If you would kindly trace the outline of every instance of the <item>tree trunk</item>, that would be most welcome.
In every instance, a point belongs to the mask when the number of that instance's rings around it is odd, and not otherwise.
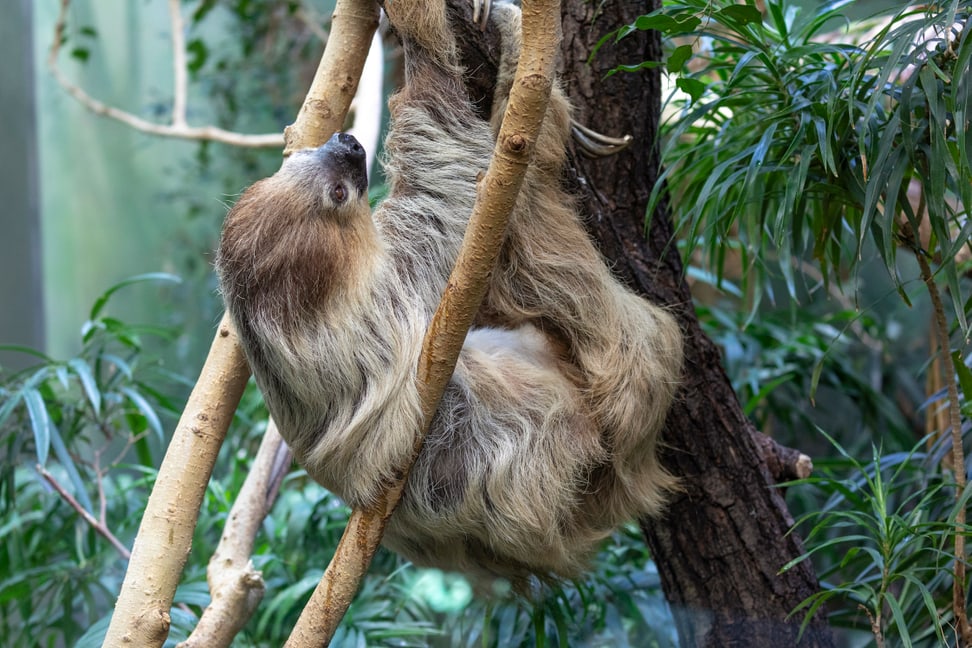
[[[654,214],[647,242],[644,237],[645,207],[659,170],[654,138],[660,113],[660,75],[658,69],[603,78],[617,64],[660,59],[661,50],[658,32],[637,32],[615,46],[607,45],[589,67],[584,63],[592,46],[602,34],[630,22],[649,9],[641,3],[610,3],[595,17],[591,3],[568,1],[564,19],[564,74],[579,122],[609,135],[633,134],[634,144],[616,157],[594,160],[576,156],[574,170],[583,193],[591,233],[624,281],[656,303],[666,304],[677,315],[686,339],[684,384],[666,424],[664,464],[681,479],[684,490],[673,499],[665,517],[642,525],[676,618],[681,644],[688,646],[786,646],[796,644],[802,616],[786,621],[787,615],[819,587],[808,561],[781,575],[780,567],[804,551],[797,535],[786,533],[794,523],[753,439],[754,428],[744,415],[721,364],[720,351],[701,331],[683,275],[681,259],[672,241],[672,223],[665,204]],[[833,638],[822,619],[818,619],[802,638],[800,645],[833,645]]]
[[[609,136],[633,135],[633,145],[618,155],[594,160],[573,154],[572,181],[581,197],[591,234],[621,279],[654,302],[667,305],[678,318],[686,338],[685,380],[666,424],[664,463],[680,479],[683,490],[674,497],[664,519],[647,521],[642,526],[675,616],[682,646],[833,646],[834,638],[820,615],[797,641],[802,615],[786,618],[799,603],[819,589],[809,561],[781,575],[780,567],[804,551],[800,538],[788,533],[793,521],[753,438],[754,428],[743,413],[722,366],[719,349],[701,331],[674,243],[667,204],[655,212],[647,241],[644,230],[646,202],[658,174],[658,159],[654,139],[660,112],[661,87],[658,69],[604,76],[614,65],[660,59],[661,49],[658,32],[637,32],[617,44],[607,43],[589,66],[586,62],[593,45],[604,35],[654,8],[641,2],[590,3],[579,0],[564,0],[562,76],[579,122]],[[495,59],[496,45],[467,22],[462,46],[474,76],[472,94],[485,98],[492,86],[483,60]]]

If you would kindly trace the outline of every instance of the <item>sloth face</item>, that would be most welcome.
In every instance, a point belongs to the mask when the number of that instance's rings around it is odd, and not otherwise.
[[[272,177],[259,181],[246,190],[225,219],[216,266],[225,302],[241,328],[246,321],[259,321],[278,330],[289,330],[302,321],[311,321],[310,313],[319,314],[340,307],[335,300],[348,299],[352,288],[366,272],[377,253],[378,245],[367,199],[367,176],[364,150],[354,137],[340,132],[322,146],[295,152]]]
[[[295,152],[285,163],[277,175],[295,186],[297,191],[305,195],[325,211],[341,210],[347,206],[356,206],[362,200],[367,198],[368,181],[366,167],[366,157],[364,149],[354,137],[346,133],[336,133],[323,145],[315,149],[305,149]]]

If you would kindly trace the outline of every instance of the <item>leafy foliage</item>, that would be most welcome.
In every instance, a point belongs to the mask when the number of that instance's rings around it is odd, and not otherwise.
[[[23,348],[38,358],[38,366],[13,375],[0,375],[0,439],[10,460],[4,463],[4,518],[0,528],[0,633],[10,645],[58,645],[101,646],[124,569],[124,557],[85,521],[63,495],[51,490],[41,471],[47,471],[83,510],[126,545],[133,537],[154,479],[163,421],[179,410],[158,390],[161,378],[175,378],[161,373],[146,350],[146,336],[168,338],[167,331],[124,323],[108,313],[109,301],[124,287],[145,282],[174,282],[174,276],[157,274],[136,277],[111,287],[97,299],[82,330],[83,346],[78,356],[62,362]],[[470,585],[464,578],[414,568],[388,552],[381,550],[339,631],[334,645],[485,646],[572,645],[581,637],[590,645],[674,646],[675,636],[657,628],[671,628],[668,610],[636,527],[617,535],[598,557],[598,571],[584,581],[552,588],[534,604],[510,596],[488,603],[473,599]],[[259,536],[253,560],[267,582],[267,597],[234,646],[282,645],[342,535],[350,511],[335,497],[297,471],[289,477]],[[171,630],[167,646],[185,639],[195,626],[196,616],[209,602],[205,570],[265,428],[266,412],[256,388],[249,386],[206,493],[186,570],[175,598]],[[126,463],[134,453],[138,463]]]
[[[661,29],[667,36],[683,38],[668,58],[668,69],[681,71],[678,85],[690,95],[673,121],[666,126],[663,158],[667,165],[648,211],[667,193],[686,239],[700,248],[720,273],[729,240],[742,240],[743,265],[757,281],[755,311],[770,267],[784,278],[790,296],[797,294],[794,259],[815,258],[828,279],[856,270],[864,256],[866,242],[873,241],[890,275],[900,281],[896,263],[898,247],[924,248],[941,262],[940,272],[952,290],[956,315],[966,329],[956,256],[971,232],[967,216],[972,199],[972,150],[969,125],[972,114],[972,40],[968,36],[969,6],[957,1],[905,7],[864,45],[842,44],[820,39],[823,30],[841,27],[845,2],[831,2],[809,12],[782,1],[767,1],[767,20],[753,6],[703,0],[666,2],[663,9],[636,22],[630,29]],[[926,219],[933,235],[919,242],[917,235]]]
[[[812,549],[783,568],[788,569],[812,556],[836,556],[840,559],[819,561],[823,589],[808,599],[793,613],[810,615],[822,605],[832,608],[831,621],[838,625],[872,631],[877,636],[894,636],[903,645],[949,645],[951,617],[947,612],[951,598],[951,565],[954,560],[947,543],[953,527],[957,508],[969,504],[965,499],[956,503],[952,481],[933,470],[942,453],[924,453],[924,441],[907,453],[881,453],[874,447],[869,464],[858,461],[828,436],[839,457],[816,465],[818,475],[799,482],[819,490],[827,498],[821,508],[802,517],[798,522],[811,525],[806,539]]]
[[[0,634],[13,645],[61,644],[79,636],[97,610],[111,604],[121,576],[120,556],[82,521],[68,501],[121,536],[133,531],[146,497],[145,476],[154,472],[154,450],[163,438],[162,417],[176,409],[159,390],[166,377],[145,353],[146,336],[168,337],[167,330],[125,324],[107,313],[108,302],[117,291],[131,284],[153,281],[174,282],[175,276],[158,274],[136,277],[109,288],[93,305],[82,330],[82,350],[76,357],[61,362],[34,351],[19,349],[38,357],[39,365],[9,376],[0,374],[0,440],[6,460],[0,465],[0,502],[5,516],[1,529],[0,574]],[[124,470],[121,463],[132,448],[139,463]],[[57,484],[68,494],[57,498],[51,486]]]

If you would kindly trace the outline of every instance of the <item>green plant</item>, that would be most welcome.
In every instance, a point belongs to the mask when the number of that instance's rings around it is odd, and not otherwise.
[[[0,467],[0,502],[5,518],[0,530],[0,634],[13,645],[63,645],[80,636],[99,609],[109,606],[118,583],[120,562],[127,552],[123,539],[132,529],[145,496],[145,480],[153,474],[153,446],[163,439],[162,415],[175,409],[159,388],[168,375],[158,370],[145,350],[145,337],[169,334],[153,327],[127,325],[105,312],[111,296],[126,286],[147,281],[176,281],[171,275],[143,275],[112,286],[94,304],[82,329],[82,350],[70,360],[57,361],[33,350],[19,349],[38,358],[38,365],[12,375],[0,374],[0,444],[6,456]],[[122,470],[133,449],[138,464]]]
[[[972,198],[972,148],[966,126],[972,115],[969,69],[972,41],[967,35],[968,6],[958,1],[904,8],[865,46],[819,40],[824,29],[842,26],[845,1],[828,3],[813,11],[802,11],[785,2],[768,2],[766,21],[754,6],[702,0],[666,2],[664,8],[639,20],[631,29],[661,29],[668,36],[694,39],[675,48],[667,59],[668,70],[681,74],[678,85],[690,94],[675,119],[666,125],[662,155],[667,167],[655,190],[652,205],[668,194],[680,228],[721,272],[728,241],[741,240],[745,268],[759,271],[754,277],[763,281],[770,265],[784,278],[791,295],[796,295],[795,259],[813,256],[827,278],[858,269],[866,241],[873,240],[890,276],[898,279],[897,250],[927,219],[935,236],[918,245],[940,262],[940,273],[952,289],[956,316],[965,323],[956,253],[967,241],[972,225],[964,221]],[[694,55],[700,67],[695,73],[686,70],[696,45],[709,47]],[[908,189],[920,189],[925,201],[919,207]]]
[[[829,607],[831,619],[836,625],[870,631],[880,647],[892,635],[895,645],[949,645],[954,618],[939,611],[949,609],[952,582],[949,567],[955,558],[946,545],[959,507],[968,505],[965,499],[955,502],[952,482],[933,471],[935,456],[924,452],[924,440],[910,452],[883,454],[874,446],[870,463],[859,462],[832,438],[824,434],[840,457],[817,464],[816,476],[787,485],[815,488],[827,498],[822,507],[801,517],[797,524],[811,526],[805,538],[810,550],[782,568],[786,570],[811,557],[824,558],[817,561],[823,588],[793,612],[810,618],[821,605]]]

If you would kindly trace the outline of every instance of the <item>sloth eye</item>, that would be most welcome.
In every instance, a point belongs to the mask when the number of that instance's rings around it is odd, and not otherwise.
[[[348,197],[348,192],[346,188],[343,184],[336,184],[330,190],[330,198],[335,204],[340,204],[346,201]]]

